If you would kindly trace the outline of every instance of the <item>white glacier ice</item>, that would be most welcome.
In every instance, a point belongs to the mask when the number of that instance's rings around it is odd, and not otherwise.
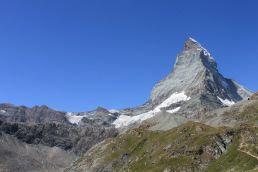
[[[77,124],[79,123],[84,116],[82,116],[74,115],[73,113],[69,112],[67,112],[66,115],[66,117],[70,123]]]
[[[165,110],[169,113],[174,113],[180,110],[181,107],[177,107],[177,108],[170,110]]]
[[[235,102],[231,100],[225,99],[225,100],[219,97],[217,97],[223,104],[227,106],[231,106],[235,104]]]
[[[141,122],[154,116],[164,108],[169,106],[173,104],[181,101],[185,101],[190,100],[190,97],[186,96],[184,92],[179,93],[175,92],[177,93],[174,93],[168,98],[152,110],[151,111],[134,116],[121,115],[112,123],[114,124],[116,128],[124,127],[137,122]],[[176,112],[181,108],[179,107],[176,108],[171,110],[165,110],[170,113],[174,113]]]

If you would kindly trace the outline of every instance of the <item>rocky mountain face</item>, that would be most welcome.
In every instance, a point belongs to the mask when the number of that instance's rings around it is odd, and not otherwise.
[[[45,106],[35,106],[31,108],[29,108],[25,106],[17,106],[10,104],[0,104],[0,119],[1,119],[7,122],[16,123],[25,123],[29,124],[44,123],[64,123],[68,124],[69,123],[66,117],[64,112],[56,111],[44,105]]]
[[[180,92],[185,91],[186,94],[194,99],[195,96],[200,95],[210,95],[215,96],[219,104],[221,102],[217,97],[224,99],[222,100],[228,99],[228,100],[236,102],[243,99],[247,99],[251,94],[251,92],[230,79],[224,78],[219,72],[217,68],[217,63],[208,51],[199,44],[198,42],[191,38],[189,38],[185,43],[183,51],[178,55],[173,70],[165,79],[160,82],[153,88],[150,99],[153,104],[159,104],[172,94],[176,92]]]
[[[0,107],[0,157],[0,171],[8,172],[33,171],[53,171],[57,172],[61,171],[68,166],[79,156],[83,154],[93,146],[108,138],[117,136],[118,131],[107,122],[105,116],[108,111],[100,107],[95,111],[88,112],[93,116],[96,111],[96,117],[90,119],[90,118],[83,117],[79,124],[73,124],[67,116],[67,112],[62,112],[51,109],[46,106],[35,106],[31,108],[23,106],[17,106],[9,104],[1,104]],[[82,116],[75,116],[80,118]]]
[[[96,124],[101,125],[108,127],[112,126],[112,124],[117,118],[120,114],[119,113],[115,111],[113,113],[111,110],[111,112],[106,109],[102,107],[99,107],[95,109],[95,110],[87,112],[67,112],[66,115],[67,119],[72,123],[80,124],[80,125],[86,122],[90,121]]]
[[[0,121],[0,131],[6,134],[12,135],[16,138],[28,144],[34,144],[38,145],[39,144],[51,147],[58,147],[64,150],[71,151],[78,155],[84,153],[94,145],[103,140],[110,137],[114,137],[119,133],[113,128],[105,128],[97,125],[85,123],[85,124],[81,126],[61,124],[52,123],[32,125],[28,125],[15,123],[6,123]]]
[[[144,120],[152,118],[161,113],[166,114],[166,113],[175,114],[186,118],[182,122],[187,121],[187,119],[194,120],[202,120],[204,114],[213,110],[224,107],[230,106],[239,101],[248,99],[252,93],[252,92],[231,79],[226,78],[221,74],[219,72],[217,68],[217,63],[211,55],[202,45],[192,38],[188,38],[185,42],[182,52],[178,55],[172,71],[168,75],[167,77],[155,85],[151,93],[150,99],[144,105],[135,108],[122,110],[119,112],[122,114],[114,123],[117,128],[125,128],[135,123],[139,123]],[[174,119],[174,117],[168,117],[166,122],[161,117],[166,115],[162,115],[157,119],[159,124],[164,125],[169,125],[166,123],[175,123]],[[176,127],[173,124],[172,127]]]
[[[247,89],[230,79],[223,77],[219,72],[217,68],[217,63],[208,51],[204,48],[198,42],[191,38],[188,38],[185,43],[183,50],[177,57],[176,62],[171,73],[163,80],[156,84],[152,91],[150,99],[151,103],[155,105],[159,104],[168,98],[172,94],[176,92],[185,92],[185,94],[191,98],[188,102],[182,105],[180,111],[184,113],[184,115],[188,117],[197,112],[212,110],[220,107],[230,105],[225,102],[237,102],[243,99],[247,99],[252,93]]]
[[[62,149],[58,147],[52,147],[46,146],[39,144],[28,144],[22,141],[11,135],[0,132],[0,171],[3,172],[44,172],[49,171],[54,172],[58,172],[62,171],[68,166],[75,160],[76,160],[76,156],[73,152],[69,152]]]

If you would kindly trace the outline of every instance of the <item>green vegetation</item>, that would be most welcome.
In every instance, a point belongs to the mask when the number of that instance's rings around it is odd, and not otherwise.
[[[254,169],[258,164],[258,160],[255,158],[238,150],[240,139],[241,138],[235,138],[232,144],[229,148],[228,151],[217,160],[211,163],[205,171],[206,172],[212,172],[225,171],[229,171],[229,170],[237,172],[240,171],[245,171]]]
[[[219,172],[229,171],[236,172],[248,171],[249,172],[258,172],[258,130],[257,126],[258,122],[258,101],[254,100],[245,104],[234,107],[223,114],[226,120],[235,119],[237,122],[234,128],[224,127],[212,127],[201,123],[191,122],[186,123],[180,126],[167,131],[150,131],[146,125],[139,128],[132,129],[123,134],[113,139],[109,139],[100,145],[94,148],[75,162],[71,168],[75,171],[84,171],[90,169],[94,171],[143,172],[141,171],[156,172],[160,172],[164,171],[169,172],[186,171]]]

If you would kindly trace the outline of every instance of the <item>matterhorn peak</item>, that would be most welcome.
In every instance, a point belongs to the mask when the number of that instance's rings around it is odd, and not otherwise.
[[[122,115],[112,123],[118,128],[128,126],[132,124],[140,122],[158,115],[166,113],[171,114],[176,113],[176,115],[187,118],[200,120],[206,112],[227,106],[231,106],[238,101],[249,98],[248,97],[253,93],[248,90],[234,81],[226,78],[218,72],[216,61],[215,61],[204,47],[193,38],[188,38],[185,42],[183,51],[179,53],[172,71],[162,80],[156,84],[152,90],[150,98],[144,105],[137,108],[121,111]],[[172,121],[175,119],[171,116]],[[127,115],[129,114],[133,114],[133,116]]]
[[[183,51],[179,53],[176,59],[176,62],[172,70],[165,79],[156,84],[151,93],[150,102],[155,106],[166,100],[167,98],[176,93],[180,93],[184,92],[187,96],[191,97],[187,104],[181,106],[180,111],[190,112],[202,109],[203,111],[215,109],[222,106],[228,106],[226,102],[236,102],[246,98],[250,96],[251,92],[235,82],[230,79],[225,78],[222,74],[220,74],[217,68],[217,64],[214,59],[208,51],[198,42],[194,39],[190,37],[185,42]]]
[[[189,50],[195,48],[202,48],[201,44],[194,39],[195,38],[190,37],[185,41],[184,46],[184,50]]]

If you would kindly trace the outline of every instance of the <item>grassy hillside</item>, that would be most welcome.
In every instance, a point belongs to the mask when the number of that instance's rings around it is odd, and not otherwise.
[[[234,121],[234,127],[213,127],[200,123],[192,122],[188,122],[177,127],[166,131],[150,131],[147,127],[143,127],[132,129],[121,135],[113,139],[109,139],[93,148],[74,163],[66,172],[89,171],[118,171],[125,172],[123,171],[140,172],[144,171],[153,172],[178,172],[185,171],[222,172],[226,171],[239,172],[246,171],[253,172],[258,171],[258,100],[251,100],[242,102],[224,110],[215,114],[215,121],[220,119],[222,125]]]
[[[258,132],[256,127],[243,126],[234,129],[225,127],[215,128],[199,123],[189,122],[176,128],[167,131],[157,132],[146,130],[146,128],[139,128],[131,130],[124,134],[114,139],[105,142],[91,150],[89,153],[83,156],[69,169],[66,171],[82,171],[86,169],[94,171],[100,170],[107,171],[147,171],[151,172],[168,171],[203,171],[207,172],[232,170],[235,171],[244,171],[254,169],[258,164],[258,160],[254,157],[252,155],[256,156],[258,151],[256,141]],[[245,147],[241,147],[244,143]],[[248,152],[251,154],[245,153],[244,151]]]

